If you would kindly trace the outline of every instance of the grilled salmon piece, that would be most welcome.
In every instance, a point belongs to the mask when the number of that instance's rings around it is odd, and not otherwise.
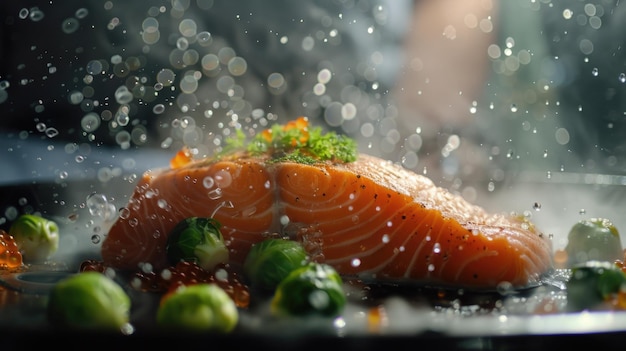
[[[180,221],[191,216],[212,217],[222,224],[221,230],[230,251],[230,259],[233,264],[242,264],[252,244],[279,233],[302,242],[313,259],[331,264],[342,275],[381,280],[406,280],[430,285],[494,290],[503,281],[519,289],[539,283],[542,275],[552,270],[552,243],[528,219],[515,215],[489,213],[459,196],[437,186],[428,178],[376,157],[362,154],[353,162],[321,161],[309,164],[284,160],[276,161],[265,155],[253,156],[243,153],[224,157],[197,160],[172,168],[147,172],[141,178],[128,204],[122,211],[103,242],[101,252],[105,264],[121,269],[135,269],[148,262],[155,270],[168,266],[165,249],[169,231]]]

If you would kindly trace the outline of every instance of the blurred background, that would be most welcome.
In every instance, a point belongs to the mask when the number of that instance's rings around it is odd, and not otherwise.
[[[140,2],[91,0],[87,1],[3,1],[0,5],[0,158],[5,166],[0,173],[0,227],[5,227],[22,212],[44,212],[74,224],[81,217],[81,231],[102,232],[100,222],[110,220],[138,178],[147,169],[164,167],[181,146],[190,146],[198,157],[209,155],[223,146],[223,140],[239,128],[251,135],[275,123],[307,115],[312,124],[349,135],[358,141],[360,151],[384,158],[432,178],[434,182],[494,211],[515,211],[531,213],[547,232],[562,238],[576,219],[591,216],[610,217],[620,229],[623,213],[623,187],[626,182],[626,59],[624,55],[625,5],[617,0],[571,1],[527,0],[392,0],[262,1],[182,0]]]

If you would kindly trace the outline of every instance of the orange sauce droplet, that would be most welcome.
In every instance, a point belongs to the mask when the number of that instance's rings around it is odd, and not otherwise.
[[[567,252],[564,250],[556,250],[553,257],[554,263],[556,268],[566,268],[567,264],[568,256]]]
[[[178,151],[174,157],[170,160],[170,166],[172,169],[176,169],[184,166],[192,162],[192,156],[191,152],[188,147],[183,147],[182,149]]]
[[[386,311],[383,306],[376,306],[368,310],[367,316],[367,320],[368,328],[370,332],[380,332],[382,328],[388,325],[388,320]]]
[[[23,262],[21,253],[18,248],[17,244],[13,236],[3,230],[0,230],[0,269],[5,268],[11,269],[20,267]]]

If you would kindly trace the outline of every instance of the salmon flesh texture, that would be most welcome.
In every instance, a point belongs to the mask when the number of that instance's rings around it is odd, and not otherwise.
[[[356,162],[344,163],[321,162],[311,165],[292,162],[269,162],[263,157],[248,157],[198,160],[179,168],[148,171],[139,181],[131,198],[103,241],[101,251],[104,263],[119,269],[136,269],[148,262],[155,270],[167,267],[166,246],[168,233],[179,221],[192,216],[213,217],[222,224],[221,231],[229,248],[231,264],[242,264],[252,244],[277,235],[301,241],[312,259],[330,264],[342,275],[381,280],[405,280],[433,285],[486,289],[495,289],[500,283],[507,282],[518,288],[536,285],[553,266],[551,241],[530,222],[520,216],[489,213],[459,196],[437,186],[428,178],[376,157],[360,154]]]

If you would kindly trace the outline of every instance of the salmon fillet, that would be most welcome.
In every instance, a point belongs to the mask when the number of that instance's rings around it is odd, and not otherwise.
[[[250,157],[243,154],[226,158],[197,160],[180,167],[146,172],[140,180],[129,202],[111,228],[102,244],[101,251],[104,264],[121,269],[135,269],[148,262],[155,270],[168,266],[165,249],[169,231],[181,220],[194,216],[213,217],[222,224],[221,230],[230,251],[230,259],[233,264],[242,264],[252,244],[278,234],[302,242],[313,259],[330,264],[342,275],[379,280],[406,280],[430,285],[494,290],[501,282],[507,282],[517,289],[534,285],[553,267],[551,241],[522,216],[489,213],[459,196],[437,186],[428,178],[376,157],[360,154],[355,162],[346,163],[325,161],[312,164],[270,160],[265,156]]]

